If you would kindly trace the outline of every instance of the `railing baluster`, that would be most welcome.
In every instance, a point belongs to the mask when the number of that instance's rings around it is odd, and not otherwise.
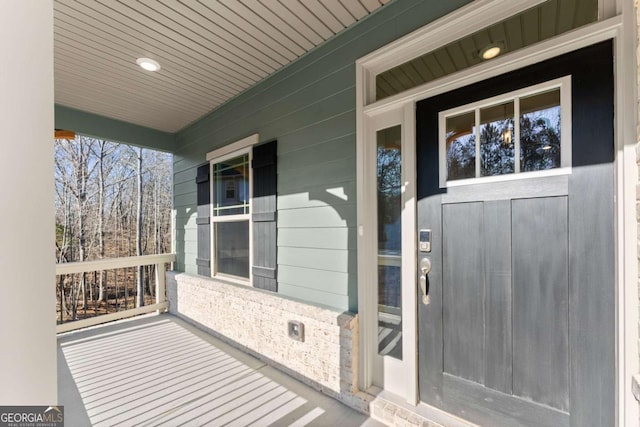
[[[124,294],[124,298],[125,300],[124,305],[125,311],[128,307],[128,303],[129,275],[129,268],[125,268],[125,275]]]
[[[115,282],[115,311],[118,312],[119,310],[119,297],[118,274],[118,270],[116,269],[114,270]]]
[[[93,284],[92,288],[94,307],[94,314],[97,315],[98,309],[98,294],[99,290],[97,288],[97,273],[98,272],[94,271],[93,280]]]

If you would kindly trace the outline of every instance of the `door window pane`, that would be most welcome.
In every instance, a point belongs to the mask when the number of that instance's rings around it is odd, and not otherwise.
[[[214,222],[215,250],[215,270],[218,273],[241,277],[249,279],[249,221],[235,221],[233,222]]]
[[[248,153],[213,165],[213,183],[214,187],[213,196],[213,216],[219,216],[249,214],[249,158]]]
[[[378,350],[380,354],[402,359],[402,345],[401,288],[402,279],[401,274],[401,243],[401,188],[402,184],[401,157],[401,125],[377,131],[377,194],[378,236]]]
[[[481,163],[481,176],[488,176],[509,174],[514,172],[514,103],[512,101],[506,103],[481,109],[480,112],[480,141]]]
[[[439,112],[440,131],[439,136],[440,176],[440,187],[446,187],[448,181],[465,180],[451,185],[473,184],[482,182],[468,179],[490,177],[508,180],[527,176],[534,177],[570,173],[571,159],[571,135],[567,132],[561,136],[561,119],[566,127],[570,127],[570,111],[569,104],[571,77],[567,76],[496,97]],[[543,172],[557,168],[566,168],[561,171]]]
[[[446,134],[447,180],[455,180],[475,177],[476,149],[475,120],[475,112],[472,111],[467,113],[456,116],[446,118]]]
[[[560,167],[561,163],[560,127],[561,123],[560,88],[552,91],[521,98],[520,103],[521,116],[520,121],[520,143],[521,171],[529,171],[546,170]]]

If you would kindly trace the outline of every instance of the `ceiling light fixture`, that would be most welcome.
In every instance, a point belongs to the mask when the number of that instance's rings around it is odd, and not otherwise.
[[[487,60],[492,59],[499,55],[501,52],[501,47],[495,44],[492,44],[487,46],[480,51],[479,54],[482,59]]]
[[[135,61],[139,66],[145,70],[153,72],[156,71],[160,70],[160,65],[157,61],[147,58],[139,58]]]

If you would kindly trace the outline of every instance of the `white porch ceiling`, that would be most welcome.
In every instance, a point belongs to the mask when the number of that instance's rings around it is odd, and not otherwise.
[[[391,0],[54,0],[55,80],[55,102],[61,105],[168,132],[178,131],[234,96],[273,73],[385,4]],[[138,57],[149,57],[159,62],[162,68],[154,73],[143,71],[135,62]]]

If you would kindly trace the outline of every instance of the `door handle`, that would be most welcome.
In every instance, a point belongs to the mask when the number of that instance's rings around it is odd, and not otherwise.
[[[422,303],[427,306],[430,302],[429,289],[429,283],[428,274],[431,270],[432,265],[430,259],[425,257],[420,260],[420,269],[421,273],[419,281],[422,292],[423,293],[422,298]]]

